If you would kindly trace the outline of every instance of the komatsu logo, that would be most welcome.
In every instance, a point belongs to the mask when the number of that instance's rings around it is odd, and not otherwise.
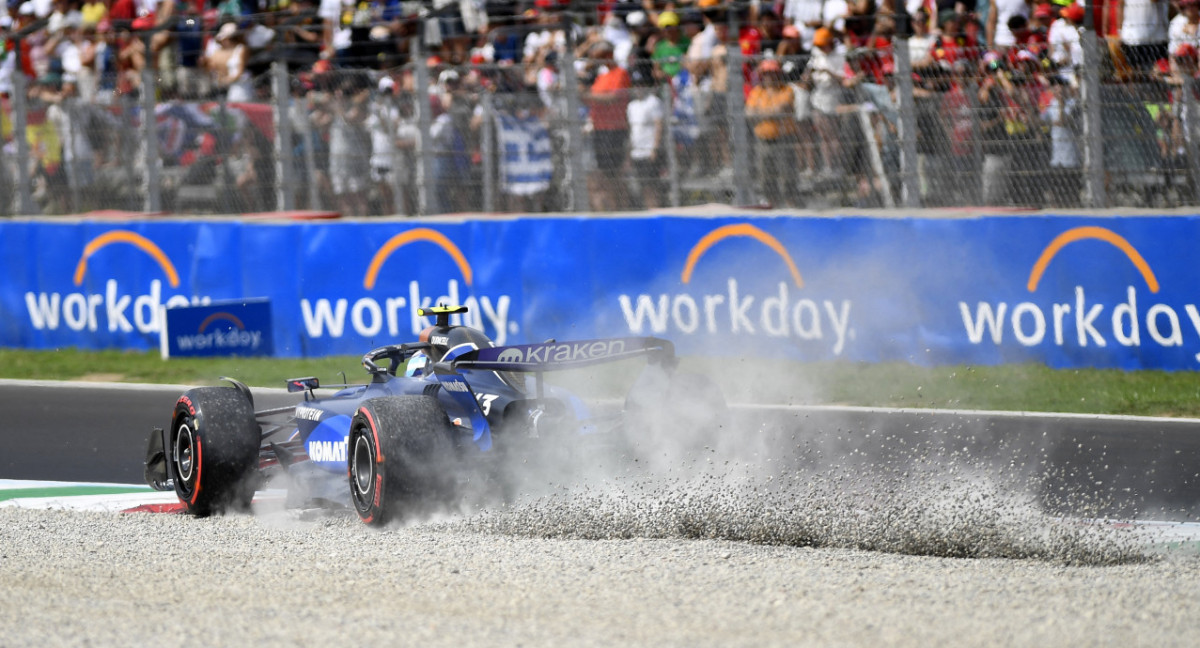
[[[798,298],[791,291],[804,289],[803,279],[795,263],[780,241],[753,225],[743,223],[723,226],[710,232],[699,240],[690,251],[680,278],[684,285],[690,284],[697,263],[709,249],[725,239],[739,237],[755,240],[774,252],[786,264],[792,282],[778,281],[777,289],[770,294],[750,294],[743,289],[737,278],[728,277],[724,290],[698,295],[693,293],[621,295],[617,299],[631,333],[640,334],[646,329],[658,335],[673,330],[686,336],[702,332],[707,334],[762,335],[828,343],[834,356],[842,354],[848,341],[853,339],[854,332],[850,325],[851,301]]]
[[[353,301],[346,299],[300,299],[301,313],[306,334],[311,338],[340,338],[347,335],[347,323],[354,334],[369,339],[384,335],[393,338],[408,334],[415,336],[432,323],[428,318],[419,315],[418,311],[438,303],[461,304],[467,306],[468,312],[463,315],[451,315],[450,322],[455,325],[462,324],[487,331],[498,345],[503,345],[510,334],[519,332],[519,324],[510,320],[509,313],[512,301],[509,295],[489,296],[485,295],[461,297],[459,280],[448,279],[444,294],[433,296],[417,281],[409,281],[407,295],[368,295]],[[417,228],[392,236],[374,255],[364,276],[363,288],[368,291],[374,290],[384,265],[393,254],[405,246],[419,242],[432,243],[445,252],[457,267],[468,290],[473,285],[473,270],[460,249],[443,234],[428,228]]]
[[[317,462],[330,462],[345,463],[347,459],[348,436],[341,441],[309,441],[307,445],[307,451],[311,460]]]
[[[77,292],[27,292],[24,298],[33,328],[39,330],[55,331],[64,328],[75,331],[106,331],[126,333],[136,330],[145,334],[158,332],[161,328],[160,313],[162,307],[205,305],[212,301],[207,297],[172,295],[164,303],[162,281],[158,279],[151,280],[148,292],[141,294],[129,294],[117,279],[108,279],[101,293]],[[178,272],[169,258],[155,243],[138,233],[126,230],[112,230],[93,239],[85,247],[76,265],[73,280],[75,286],[82,286],[88,273],[89,261],[100,252],[111,245],[121,244],[131,246],[146,255],[158,265],[171,288],[178,288],[180,284]]]
[[[1164,347],[1178,347],[1184,344],[1185,327],[1177,309],[1165,303],[1147,303],[1135,285],[1126,286],[1123,301],[1113,304],[1096,303],[1090,300],[1084,287],[1076,284],[1070,299],[1044,306],[1027,300],[1013,304],[1006,302],[978,302],[973,306],[960,300],[958,306],[968,340],[975,345],[990,343],[1001,347],[1007,332],[1020,346],[1029,347],[1050,344],[1061,347],[1068,346],[1105,348],[1112,342],[1123,347],[1139,347],[1148,342]],[[1035,293],[1049,265],[1066,246],[1079,241],[1094,240],[1108,243],[1124,254],[1142,277],[1150,293],[1157,294],[1161,287],[1152,269],[1137,249],[1124,238],[1107,228],[1089,226],[1073,228],[1060,234],[1044,248],[1032,269],[1025,288],[1030,294]],[[1183,310],[1192,331],[1200,338],[1200,312],[1195,304],[1183,304]]]
[[[329,471],[345,471],[348,449],[348,441],[351,418],[345,415],[336,415],[319,422],[312,430],[305,442],[305,448],[310,460]],[[296,419],[313,420],[320,417],[321,410],[301,406],[296,409]]]

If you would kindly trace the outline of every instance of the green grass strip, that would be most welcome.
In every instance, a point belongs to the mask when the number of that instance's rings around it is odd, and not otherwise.
[[[24,488],[0,490],[0,501],[15,499],[52,497],[68,497],[92,495],[105,495],[149,492],[153,491],[148,487],[108,486],[70,486],[31,488]]]

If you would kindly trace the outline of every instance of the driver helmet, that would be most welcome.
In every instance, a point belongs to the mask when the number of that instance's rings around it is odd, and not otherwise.
[[[405,377],[411,377],[423,374],[423,370],[428,363],[429,357],[423,352],[417,351],[408,360],[405,370]]]

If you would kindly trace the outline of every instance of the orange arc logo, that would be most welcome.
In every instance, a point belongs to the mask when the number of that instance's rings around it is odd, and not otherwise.
[[[390,239],[377,251],[368,267],[363,284],[366,289],[373,289],[377,281],[379,273],[383,265],[393,252],[402,247],[411,243],[421,241],[429,242],[438,246],[450,256],[458,266],[467,286],[471,285],[473,278],[471,266],[459,248],[443,234],[428,228],[418,228],[395,235]]]
[[[1042,252],[1031,272],[1027,285],[1028,292],[1035,292],[1039,283],[1049,264],[1062,248],[1073,242],[1090,239],[1100,240],[1109,243],[1123,252],[1140,272],[1152,293],[1159,292],[1159,283],[1149,265],[1137,250],[1125,239],[1107,228],[1092,226],[1086,226],[1071,229],[1059,234]]]
[[[795,263],[785,248],[775,237],[748,223],[742,223],[723,226],[708,233],[695,244],[689,253],[681,277],[682,282],[686,284],[690,282],[695,266],[703,255],[711,248],[722,240],[733,237],[749,237],[765,245],[781,257],[787,265],[795,284],[799,288],[803,288],[803,280]]]
[[[141,250],[154,259],[163,270],[167,277],[171,287],[178,287],[180,282],[178,274],[173,264],[163,251],[154,243],[140,234],[126,230],[113,230],[99,236],[87,244],[78,262],[74,275],[74,282],[76,286],[81,285],[86,274],[88,261],[90,257],[103,248],[113,243],[127,243]]]
[[[210,315],[204,319],[198,328],[199,333],[203,333],[207,328],[211,324],[215,321],[220,319],[228,321],[241,330],[245,330],[245,325],[239,318],[231,313],[225,312],[218,312]]]

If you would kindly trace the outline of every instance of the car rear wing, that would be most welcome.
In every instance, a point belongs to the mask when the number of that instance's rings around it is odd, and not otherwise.
[[[673,366],[675,359],[674,344],[668,340],[652,337],[626,337],[570,341],[549,340],[543,343],[482,348],[463,353],[438,370],[476,369],[491,371],[520,372],[541,372],[573,369],[645,356],[651,363],[663,363]]]

